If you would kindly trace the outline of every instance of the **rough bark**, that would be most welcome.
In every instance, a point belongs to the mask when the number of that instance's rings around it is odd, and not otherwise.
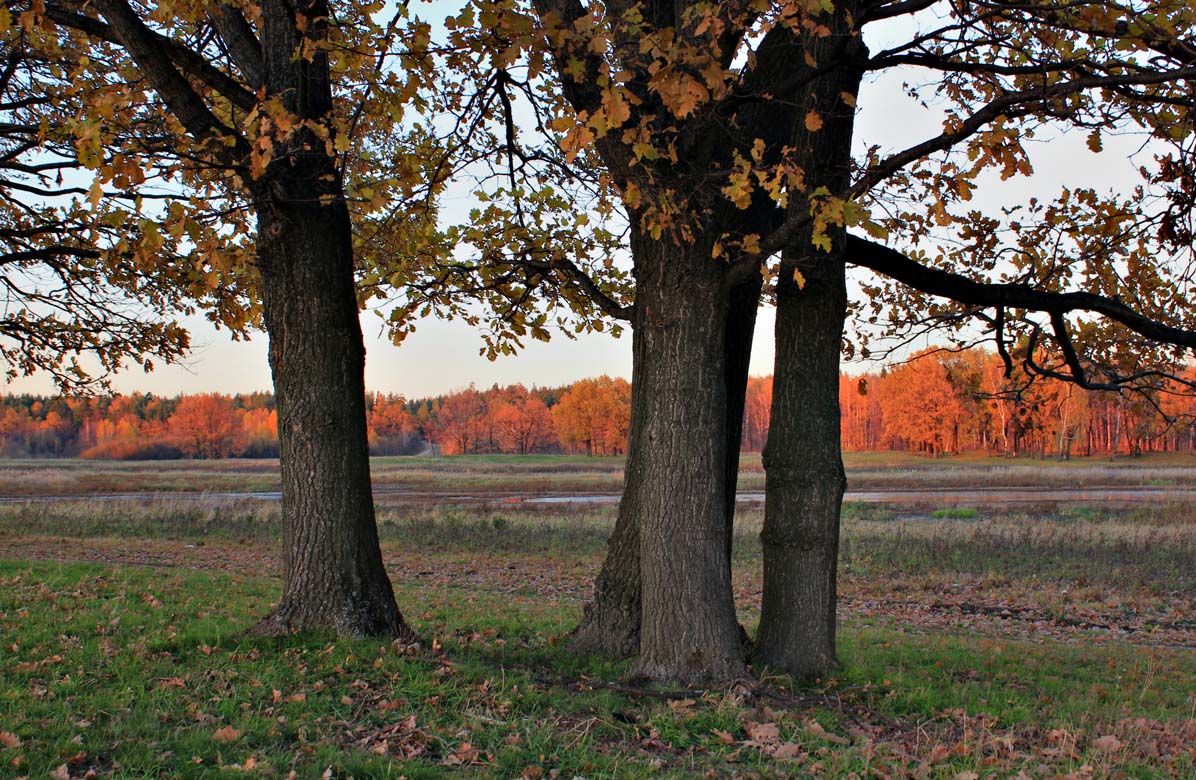
[[[840,513],[845,481],[840,448],[839,362],[846,305],[844,265],[845,229],[829,227],[830,252],[814,247],[811,229],[799,234],[783,255],[777,288],[776,353],[769,435],[763,458],[766,475],[765,521],[761,536],[764,560],[764,587],[760,625],[753,651],[754,662],[805,679],[824,675],[836,669],[836,583]],[[794,146],[807,150],[807,187],[843,192],[849,183],[853,110],[840,96],[857,93],[862,73],[851,65],[853,53],[858,64],[866,54],[863,44],[846,30],[828,39],[805,38],[804,43],[818,61],[823,48],[838,47],[848,53],[840,67],[816,80],[809,99],[826,123],[818,132],[797,128]],[[795,197],[790,208],[809,210],[809,202]]]
[[[331,628],[339,634],[412,637],[400,614],[380,554],[371,491],[364,397],[364,347],[355,297],[349,215],[342,200],[323,204],[316,200],[275,202],[259,207],[258,265],[262,278],[264,323],[270,340],[269,357],[278,412],[282,490],[284,591],[277,609],[258,626],[259,632],[287,633],[310,628]]]
[[[634,326],[633,355],[632,417],[624,490],[615,527],[608,544],[607,554],[595,584],[592,600],[586,605],[582,619],[572,637],[571,646],[575,652],[604,654],[616,658],[627,658],[639,653],[641,610],[640,545],[639,523],[643,510],[642,492],[645,486],[645,465],[653,444],[639,434],[644,428],[643,417],[649,408],[647,383],[639,379],[645,372],[645,349],[641,335],[646,331],[635,322]],[[736,483],[738,472],[744,402],[754,329],[763,278],[756,275],[733,288],[725,305],[724,334],[724,372],[726,436],[724,479],[724,531],[728,577],[732,549]],[[739,629],[741,643],[747,634]]]
[[[726,402],[723,312],[726,302],[721,266],[710,261],[711,240],[682,245],[648,240],[637,233],[631,238],[637,266],[636,325],[640,354],[634,383],[639,385],[636,440],[640,458],[635,479],[643,487],[634,494],[639,508],[640,565],[642,618],[639,655],[632,674],[683,683],[733,679],[747,674],[734,609],[725,536]]]

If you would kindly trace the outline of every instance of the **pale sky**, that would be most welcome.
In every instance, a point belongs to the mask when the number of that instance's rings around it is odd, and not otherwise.
[[[474,329],[462,322],[424,320],[400,348],[381,337],[380,321],[368,312],[362,316],[367,348],[366,385],[372,391],[399,393],[413,399],[476,385],[480,387],[517,383],[550,387],[601,374],[631,378],[631,339],[628,331],[619,340],[601,333],[571,339],[556,335],[551,343],[530,342],[521,353],[491,362],[478,353],[483,343]],[[217,331],[200,316],[186,320],[195,347],[185,365],[160,366],[149,375],[139,368],[126,369],[112,384],[120,392],[150,392],[160,395],[207,392],[235,393],[271,389],[264,333],[246,342],[233,342],[224,331]],[[1084,134],[1074,133],[1062,138],[1039,138],[1030,153],[1037,172],[1033,180],[1016,179],[979,188],[973,205],[986,210],[1025,202],[1030,197],[1052,198],[1063,184],[1125,191],[1137,181],[1136,164],[1129,159],[1141,142],[1126,138],[1106,138],[1105,151],[1097,157],[1086,148]],[[899,149],[940,132],[940,114],[913,103],[900,92],[901,77],[918,79],[918,74],[905,73],[866,83],[860,94],[856,135],[857,149],[877,142],[886,150]],[[773,310],[765,307],[760,313],[751,366],[752,374],[771,374]],[[49,377],[35,376],[16,380],[7,386],[7,392],[54,393]],[[442,208],[447,221],[466,206],[448,200]]]

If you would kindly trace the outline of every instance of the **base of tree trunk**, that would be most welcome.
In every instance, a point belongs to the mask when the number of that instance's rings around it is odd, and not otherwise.
[[[640,637],[638,615],[633,617],[628,611],[612,609],[611,605],[600,602],[592,602],[587,605],[581,622],[570,636],[568,644],[570,651],[580,655],[601,655],[620,660],[632,657],[638,653]]]
[[[830,677],[842,670],[842,665],[833,653],[826,652],[824,648],[806,647],[798,646],[788,651],[772,652],[774,648],[758,647],[753,651],[752,664],[755,671],[763,675],[765,671],[785,674],[800,682],[809,682]]]
[[[691,658],[678,658],[654,659],[641,656],[635,661],[628,673],[629,678],[686,686],[712,684],[727,684],[737,682],[754,682],[755,678],[749,672],[744,656],[737,655],[710,659],[697,650]]]
[[[368,616],[363,614],[349,614],[333,617],[323,614],[319,620],[302,616],[293,612],[285,612],[279,609],[262,618],[247,631],[247,635],[261,637],[283,637],[316,630],[331,631],[339,637],[371,637],[394,640],[411,645],[421,644],[421,640],[417,633],[400,618],[396,620]]]
[[[597,654],[617,659],[628,658],[638,654],[640,645],[641,595],[638,526],[638,520],[635,516],[633,499],[625,497],[616,526],[608,545],[608,553],[595,583],[593,599],[585,606],[582,619],[570,638],[569,647],[573,652],[583,655]]]

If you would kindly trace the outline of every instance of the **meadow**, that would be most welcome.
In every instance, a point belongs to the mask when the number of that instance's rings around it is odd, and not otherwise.
[[[0,504],[0,777],[355,777],[636,778],[640,777],[1017,778],[1168,778],[1196,776],[1196,504],[1177,500],[1113,508],[1078,502],[973,507],[919,503],[846,504],[840,565],[842,673],[805,687],[757,669],[757,679],[710,691],[645,688],[624,679],[622,664],[568,654],[564,645],[599,565],[616,510],[611,506],[531,504],[511,496],[618,491],[622,470],[618,458],[380,458],[376,466],[381,542],[400,605],[424,640],[418,647],[316,636],[267,641],[244,633],[278,596],[279,510],[271,500],[191,494],[276,489],[275,462],[241,461],[114,464],[72,461],[0,462],[0,496],[78,496]],[[888,454],[849,458],[851,487],[1183,486],[1196,474],[1190,455],[1061,463],[981,459],[924,460]],[[759,506],[748,505],[738,515],[733,569],[741,620],[752,629],[760,600]],[[763,488],[758,458],[747,458],[740,489]],[[87,495],[163,493],[134,499],[87,499]]]

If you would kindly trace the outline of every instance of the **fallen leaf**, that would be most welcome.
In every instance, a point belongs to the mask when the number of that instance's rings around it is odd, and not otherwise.
[[[793,742],[787,742],[778,746],[772,753],[773,757],[782,760],[792,760],[800,757],[805,754],[800,745]]]
[[[0,745],[9,749],[14,749],[20,747],[22,743],[21,739],[14,733],[6,731],[0,731]]]
[[[227,743],[232,742],[240,738],[243,732],[231,726],[225,726],[215,731],[212,736],[212,739],[218,742]]]
[[[926,759],[926,765],[932,765],[942,761],[949,757],[951,751],[945,746],[937,743],[931,750]]]
[[[844,737],[827,732],[821,724],[816,721],[807,721],[805,725],[805,729],[810,735],[832,743],[842,745],[849,744],[850,740]]]
[[[751,741],[763,745],[767,745],[779,741],[780,733],[779,727],[774,723],[756,723],[749,721],[745,723],[745,730],[748,736]]]
[[[70,775],[68,767],[65,762],[49,773],[49,780],[70,780]]]
[[[1094,740],[1093,745],[1096,749],[1103,752],[1112,753],[1120,751],[1125,746],[1115,735],[1105,735]]]
[[[716,729],[712,729],[711,732],[717,739],[719,743],[728,745],[733,744],[735,741],[733,737],[729,732]]]

